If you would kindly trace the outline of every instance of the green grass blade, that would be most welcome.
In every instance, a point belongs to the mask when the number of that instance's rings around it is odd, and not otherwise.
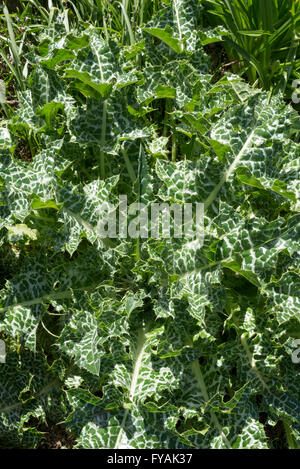
[[[9,12],[6,6],[6,4],[3,9],[7,25],[7,27],[10,39],[10,46],[12,53],[16,66],[19,66],[20,61],[19,50],[16,42],[14,33],[10,16]]]
[[[131,45],[135,44],[135,38],[133,32],[127,12],[126,7],[124,4],[120,2],[119,4],[122,10],[123,17],[125,21],[128,31],[130,39],[130,41]]]
[[[268,87],[266,78],[263,69],[262,69],[260,61],[255,58],[253,54],[249,53],[229,38],[226,37],[225,41],[240,55],[252,65],[256,70],[265,89],[266,88]]]

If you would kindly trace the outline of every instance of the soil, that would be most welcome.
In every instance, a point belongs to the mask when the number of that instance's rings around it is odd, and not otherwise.
[[[276,424],[276,425],[273,426],[266,424],[264,426],[265,433],[271,449],[288,449],[288,445],[286,439],[286,435],[283,423],[280,419]]]
[[[25,144],[27,143],[24,141],[20,140],[20,141],[15,151],[15,155],[16,157],[25,161],[30,162],[32,161],[32,155],[29,146]]]
[[[60,449],[64,448],[68,449],[72,449],[76,442],[75,438],[61,425],[56,425],[54,424],[49,426],[43,425],[39,430],[45,433],[40,442],[37,449]]]
[[[222,78],[225,73],[229,72],[234,74],[238,74],[238,69],[239,61],[234,61],[229,58],[225,49],[221,43],[212,43],[204,46],[204,50],[210,58],[211,64],[210,72],[213,77],[213,81],[216,82]]]

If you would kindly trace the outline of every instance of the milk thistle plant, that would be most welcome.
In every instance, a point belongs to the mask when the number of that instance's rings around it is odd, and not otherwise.
[[[299,114],[278,95],[251,86],[231,72],[217,80],[210,72],[211,63],[203,47],[213,32],[200,30],[201,6],[195,1],[171,0],[135,26],[123,3],[124,37],[117,31],[80,20],[73,26],[52,16],[36,41],[22,53],[21,62],[31,72],[18,90],[18,104],[12,115],[2,117],[0,129],[0,338],[5,357],[0,364],[0,447],[41,448],[50,428],[66,432],[74,448],[113,449],[137,449],[298,448],[300,444],[300,367],[292,358],[295,353],[295,339],[300,338],[300,245]],[[200,207],[201,218],[191,209],[188,221],[191,228],[202,235],[191,238],[185,230],[187,221],[169,209],[169,236],[163,236],[165,210],[158,211],[156,219],[160,228],[151,232],[153,220],[147,219],[148,236],[142,236],[142,212],[156,205],[167,207]],[[113,215],[119,224],[124,197],[136,209],[127,211],[127,224],[136,227],[135,235],[102,236],[98,226],[106,227]]]

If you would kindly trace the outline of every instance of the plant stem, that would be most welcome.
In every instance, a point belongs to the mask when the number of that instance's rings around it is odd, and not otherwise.
[[[139,22],[140,26],[143,24],[144,20],[144,16],[145,0],[141,0],[140,11],[140,15]]]
[[[289,449],[299,449],[298,445],[293,436],[291,431],[290,426],[286,420],[284,419],[282,419],[286,435],[288,443]]]
[[[124,147],[122,150],[122,151],[124,158],[127,171],[132,183],[135,183],[136,179],[136,175],[130,160]]]
[[[176,136],[174,132],[172,135],[172,162],[176,162],[177,147],[176,146]]]
[[[253,129],[249,135],[242,148],[236,156],[234,160],[229,167],[223,174],[218,184],[214,188],[210,194],[207,198],[204,204],[205,206],[206,211],[214,201],[218,195],[222,187],[229,179],[231,175],[235,170],[239,162],[243,157],[244,155],[253,144],[253,139],[255,135],[255,131],[257,130],[256,123]],[[259,115],[256,121],[258,121],[260,116]]]
[[[165,105],[164,121],[163,136],[166,137],[168,133],[168,129],[169,125],[168,125],[170,117],[169,115],[170,105],[170,99],[166,98]]]
[[[121,4],[120,2],[120,6],[122,10],[123,15],[128,31],[130,39],[131,46],[135,44],[135,38],[133,32],[128,15],[125,7],[122,2]]]
[[[254,372],[261,383],[264,389],[266,389],[270,394],[270,390],[256,366],[255,360],[249,348],[246,338],[246,333],[243,333],[240,339],[249,361],[251,367]]]
[[[101,136],[101,141],[100,146],[101,144],[100,157],[100,174],[102,179],[105,179],[105,154],[103,149],[105,142],[106,134],[107,114],[107,102],[106,99],[103,103],[102,121]]]
[[[209,397],[204,379],[201,370],[198,360],[195,360],[192,364],[192,371],[195,377],[205,402],[206,404],[209,400]],[[218,430],[227,448],[230,449],[232,448],[230,443],[223,431],[222,427],[219,422],[217,417],[213,411],[210,411],[210,414],[212,421],[214,425]],[[187,344],[191,347],[193,347],[193,343],[191,338],[186,334],[187,340]]]
[[[195,360],[192,365],[192,369],[204,399],[206,403],[210,400],[208,395],[206,386],[203,377],[198,360]],[[210,415],[213,423],[220,433],[227,448],[231,450],[231,445],[229,441],[224,433],[222,428],[219,422],[217,417],[213,411],[210,411]]]
[[[133,361],[134,365],[133,366],[133,372],[129,392],[129,398],[132,403],[134,403],[134,397],[138,379],[142,364],[146,343],[146,331],[144,326],[142,326],[139,331],[138,334],[136,350]],[[125,411],[115,445],[115,449],[119,449],[125,434],[125,430],[124,430],[130,409],[128,407]]]
[[[168,128],[171,127],[173,128],[172,137],[171,136],[172,141],[172,145],[171,156],[172,162],[176,162],[177,147],[176,144],[176,137],[174,129],[174,122],[173,118],[171,114],[172,106],[172,101],[170,98],[166,98],[165,108],[164,125],[163,132],[163,136],[166,137],[168,133]]]

